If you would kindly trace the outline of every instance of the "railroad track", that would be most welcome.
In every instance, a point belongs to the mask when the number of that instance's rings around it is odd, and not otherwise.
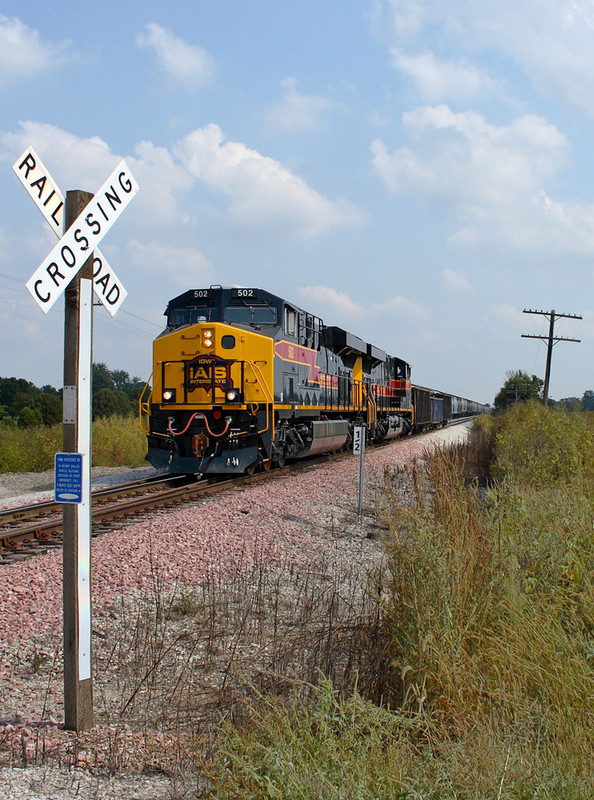
[[[328,461],[351,456],[348,452],[327,454],[293,463],[272,471],[219,480],[206,479],[189,482],[186,476],[172,476],[152,478],[131,482],[93,491],[91,507],[92,535],[97,536],[111,529],[115,521],[134,516],[159,508],[165,508],[244,484],[268,480],[294,471],[310,469]],[[62,545],[62,504],[54,501],[48,501],[0,511],[0,565],[26,559]],[[458,424],[469,421],[465,418],[451,421],[450,425]]]
[[[350,455],[346,453],[333,456],[321,456],[304,463],[293,464],[271,471],[218,480],[206,479],[189,482],[186,476],[168,476],[164,478],[155,478],[118,485],[110,488],[93,491],[91,504],[92,536],[97,536],[113,528],[113,522],[159,508],[166,508],[181,503],[193,501],[201,497],[245,484],[271,479],[299,469],[310,469],[330,459]],[[21,561],[62,545],[62,504],[49,501],[0,511],[0,565]]]
[[[157,508],[164,508],[216,490],[220,491],[233,482],[223,481],[216,484],[205,480],[188,483],[186,476],[169,476],[165,478],[154,478],[122,484],[112,487],[93,491],[91,502],[92,536],[96,536],[108,530],[113,522]],[[24,559],[62,545],[62,504],[50,501],[0,511],[0,565]]]

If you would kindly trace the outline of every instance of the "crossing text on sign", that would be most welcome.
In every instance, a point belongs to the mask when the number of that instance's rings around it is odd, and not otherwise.
[[[138,185],[123,160],[98,192],[77,218],[27,283],[27,287],[44,311],[49,310],[72,279],[84,264],[103,237],[138,190]],[[100,263],[93,266],[100,271]],[[104,287],[105,291],[109,279],[104,276],[107,282]]]

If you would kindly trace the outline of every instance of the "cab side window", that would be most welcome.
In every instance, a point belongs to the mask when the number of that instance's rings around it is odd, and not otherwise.
[[[285,334],[291,336],[295,337],[297,334],[297,313],[294,309],[287,305],[285,306],[284,325],[284,330]]]

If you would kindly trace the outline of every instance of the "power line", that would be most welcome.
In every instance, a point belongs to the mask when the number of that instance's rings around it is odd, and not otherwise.
[[[93,321],[102,325],[114,327],[125,332],[130,335],[138,336],[146,340],[152,340],[152,335],[146,331],[144,331],[113,319],[110,320],[95,316]]]
[[[130,316],[157,328],[162,329],[164,325],[159,324],[135,314],[122,308],[121,313]],[[20,284],[24,284],[23,278],[3,273],[0,273],[0,278],[7,279]],[[18,289],[4,286],[0,286],[2,288],[11,291],[17,291],[26,293],[26,289]]]
[[[122,313],[126,314],[156,327],[160,329],[162,329],[163,325],[147,320],[137,315],[122,309]]]
[[[17,278],[11,275],[0,273],[0,277],[6,279],[20,283],[24,282],[22,278]]]

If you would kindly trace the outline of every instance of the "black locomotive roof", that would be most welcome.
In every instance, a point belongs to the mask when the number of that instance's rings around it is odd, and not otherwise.
[[[265,290],[254,287],[228,286],[212,286],[207,289],[191,289],[170,300],[164,313],[167,314],[171,309],[178,308],[192,307],[200,305],[216,306],[227,303],[233,299],[256,303],[272,304],[280,307],[285,304],[285,300]]]

